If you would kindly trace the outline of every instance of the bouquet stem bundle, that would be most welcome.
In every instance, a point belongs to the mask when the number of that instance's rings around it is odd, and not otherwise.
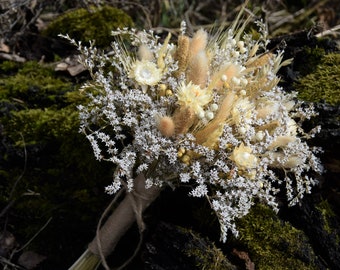
[[[107,264],[105,258],[113,252],[117,244],[121,238],[136,220],[141,234],[144,229],[144,224],[142,218],[142,213],[159,195],[161,189],[157,187],[152,187],[148,189],[145,188],[145,178],[143,174],[139,174],[134,181],[134,191],[126,193],[125,197],[113,211],[101,228],[100,226],[101,222],[100,220],[96,235],[88,246],[88,248],[74,264],[68,270],[86,270],[97,269],[101,262],[106,269],[110,269]],[[111,207],[114,201],[113,201],[103,215],[101,219],[102,219]]]

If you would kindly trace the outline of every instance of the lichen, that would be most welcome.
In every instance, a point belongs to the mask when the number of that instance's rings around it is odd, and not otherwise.
[[[320,102],[324,101],[331,105],[339,105],[340,103],[340,54],[334,53],[324,55],[314,71],[307,75],[300,78],[297,83],[294,84],[294,86],[298,92],[298,96],[300,99],[312,102]]]
[[[295,228],[287,222],[281,221],[271,209],[261,204],[257,204],[250,212],[247,216],[239,220],[238,224],[240,233],[240,238],[234,244],[241,245],[243,249],[247,250],[252,261],[255,263],[256,269],[288,269],[318,269],[314,265],[315,256],[313,251],[308,242],[307,238],[302,231]]]
[[[43,33],[44,35],[56,38],[60,34],[68,35],[78,41],[87,43],[91,40],[95,40],[96,46],[101,47],[109,46],[111,42],[111,31],[117,28],[129,27],[133,27],[133,22],[130,16],[123,11],[109,6],[104,6],[100,8],[95,8],[93,7],[89,10],[82,8],[63,14],[53,21]]]

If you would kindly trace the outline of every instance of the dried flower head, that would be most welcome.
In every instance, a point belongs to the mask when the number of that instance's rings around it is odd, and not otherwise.
[[[242,142],[241,145],[237,147],[235,147],[231,155],[230,154],[230,159],[231,159],[235,162],[237,167],[241,169],[255,169],[258,165],[258,158],[254,155],[252,154],[252,150],[250,147],[246,147]]]
[[[176,178],[192,187],[190,196],[207,197],[220,222],[222,240],[225,242],[228,230],[237,235],[234,219],[246,215],[256,199],[265,202],[277,209],[275,197],[281,185],[285,189],[291,206],[299,201],[318,182],[307,175],[311,171],[321,173],[322,169],[313,149],[306,144],[307,137],[300,125],[303,120],[314,115],[313,109],[295,101],[295,93],[285,93],[278,84],[279,80],[276,73],[282,64],[282,51],[267,53],[267,34],[264,24],[258,23],[262,35],[256,41],[249,35],[243,33],[244,25],[237,21],[232,27],[210,36],[203,30],[199,30],[192,38],[186,35],[183,27],[177,42],[172,43],[169,34],[164,42],[152,32],[122,29],[113,32],[115,36],[129,36],[137,54],[127,50],[124,44],[118,39],[112,45],[112,52],[100,54],[94,47],[86,48],[78,44],[84,63],[93,75],[93,81],[84,86],[83,90],[89,94],[90,103],[79,107],[81,122],[80,130],[85,133],[91,144],[96,158],[114,163],[117,167],[112,184],[105,189],[110,194],[117,192],[124,182],[130,191],[134,188],[132,179],[142,172],[146,176],[148,186],[169,184],[174,187]],[[115,74],[103,70],[109,62],[114,66]],[[258,50],[265,54],[258,55]]]
[[[138,60],[132,64],[130,73],[130,77],[135,79],[138,84],[143,85],[147,85],[152,86],[157,84],[161,79],[162,74],[160,69],[158,69],[156,64],[152,62],[148,61],[140,61]]]
[[[187,83],[189,84],[181,83],[177,91],[176,95],[178,100],[178,104],[181,106],[189,107],[190,108],[199,116],[204,116],[204,106],[205,106],[211,101],[212,97],[210,93],[205,89],[201,89],[200,86],[196,85],[191,82]]]

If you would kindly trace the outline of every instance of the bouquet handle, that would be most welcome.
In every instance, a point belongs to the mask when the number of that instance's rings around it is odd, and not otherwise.
[[[87,250],[83,254],[68,270],[90,270],[95,269],[102,263],[105,268],[109,269],[106,263],[105,258],[113,252],[118,242],[136,220],[141,232],[144,230],[144,224],[142,218],[142,213],[158,196],[161,190],[159,187],[145,188],[145,177],[143,174],[139,174],[134,180],[134,190],[130,192],[127,192],[124,198],[114,210],[102,227],[97,229],[96,235],[89,245]],[[101,223],[99,222],[99,227]]]

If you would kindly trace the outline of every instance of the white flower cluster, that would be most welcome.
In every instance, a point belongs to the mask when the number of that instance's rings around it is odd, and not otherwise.
[[[186,184],[192,187],[191,196],[207,198],[219,219],[221,227],[221,239],[225,242],[228,230],[237,235],[235,219],[246,215],[253,204],[258,201],[265,202],[277,209],[275,195],[281,190],[285,190],[290,204],[295,204],[305,193],[309,193],[316,181],[310,177],[310,170],[320,173],[322,169],[314,151],[304,142],[312,134],[306,134],[301,127],[301,121],[314,115],[313,109],[304,107],[296,99],[294,93],[287,94],[278,85],[279,79],[276,74],[282,64],[282,52],[273,53],[266,50],[267,39],[265,29],[260,39],[255,40],[249,35],[243,34],[244,26],[231,28],[211,36],[201,29],[191,37],[185,35],[185,23],[177,41],[172,44],[170,34],[163,41],[152,32],[123,29],[114,32],[117,41],[113,42],[111,52],[100,54],[95,48],[78,46],[83,55],[83,62],[93,75],[93,81],[83,87],[90,99],[88,104],[79,107],[81,120],[80,130],[85,133],[92,145],[96,159],[113,162],[117,167],[112,184],[105,188],[108,193],[115,193],[124,185],[133,191],[133,178],[142,173],[146,176],[148,187],[154,186]]]

